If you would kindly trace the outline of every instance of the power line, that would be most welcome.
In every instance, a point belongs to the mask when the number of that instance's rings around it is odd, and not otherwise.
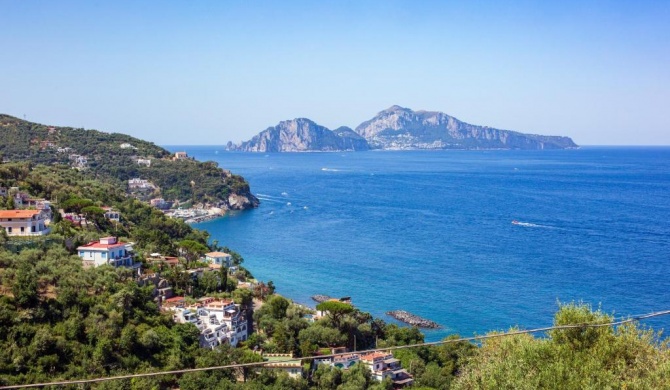
[[[171,375],[227,369],[254,367],[260,367],[271,364],[330,358],[353,354],[351,352],[317,356],[260,362],[233,364],[229,365],[156,372],[124,375],[109,377],[102,377],[90,379],[74,380],[29,384],[2,386],[0,390],[29,388],[51,386],[58,386],[95,383],[114,380],[120,380],[144,377],[151,377],[163,375]],[[433,346],[466,341],[476,341],[525,334],[544,332],[552,330],[581,329],[615,326],[660,316],[670,315],[670,309],[637,316],[613,322],[594,324],[587,323],[555,326],[478,336],[455,339],[445,339],[440,341],[373,349],[362,351],[356,353],[388,352],[388,351],[426,346]]]

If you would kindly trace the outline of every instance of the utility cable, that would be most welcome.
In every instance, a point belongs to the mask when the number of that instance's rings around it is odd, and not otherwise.
[[[606,327],[615,326],[651,318],[670,315],[670,310],[665,310],[628,318],[623,320],[597,324],[586,323],[555,326],[477,336],[454,339],[444,339],[440,341],[372,349],[368,350],[298,358],[288,358],[284,360],[277,360],[260,362],[233,364],[229,365],[156,372],[150,373],[131,374],[108,377],[102,377],[89,379],[58,381],[42,383],[2,386],[0,390],[30,388],[50,386],[59,386],[94,383],[115,380],[119,380],[166,375],[171,375],[227,369],[254,367],[260,367],[272,364],[333,358],[354,353],[366,354],[376,352],[386,352],[394,350],[447,344],[468,341],[476,341],[510,336],[543,332],[554,330],[580,329]]]

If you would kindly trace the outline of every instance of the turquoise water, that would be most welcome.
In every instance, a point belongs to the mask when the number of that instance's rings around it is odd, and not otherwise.
[[[582,300],[619,315],[635,315],[670,307],[670,148],[589,148],[561,151],[462,151],[252,154],[224,152],[222,147],[177,147],[200,160],[215,160],[223,167],[246,177],[262,202],[260,208],[197,225],[209,231],[215,239],[243,254],[247,265],[259,279],[275,281],[279,292],[301,303],[311,304],[310,295],[351,296],[357,306],[387,320],[386,310],[405,309],[444,325],[444,330],[426,332],[428,340],[436,340],[450,333],[468,335],[517,326],[528,328],[549,325],[559,302]],[[657,328],[670,328],[669,319],[644,322]]]

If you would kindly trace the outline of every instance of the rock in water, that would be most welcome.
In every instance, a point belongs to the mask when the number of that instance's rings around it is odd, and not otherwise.
[[[422,328],[435,329],[441,328],[441,326],[435,322],[418,316],[403,310],[388,311],[386,314],[394,318],[399,321],[406,323],[410,325],[415,326]]]

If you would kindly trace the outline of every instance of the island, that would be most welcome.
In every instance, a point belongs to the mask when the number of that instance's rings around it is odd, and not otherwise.
[[[343,151],[390,150],[506,150],[535,150],[566,149],[578,147],[571,138],[563,136],[553,136],[530,134],[469,124],[442,112],[421,110],[417,111],[394,105],[359,125],[354,129],[344,126],[332,131],[305,118],[284,121],[259,133],[250,140],[237,145],[229,142],[227,148],[231,150],[253,152]]]

